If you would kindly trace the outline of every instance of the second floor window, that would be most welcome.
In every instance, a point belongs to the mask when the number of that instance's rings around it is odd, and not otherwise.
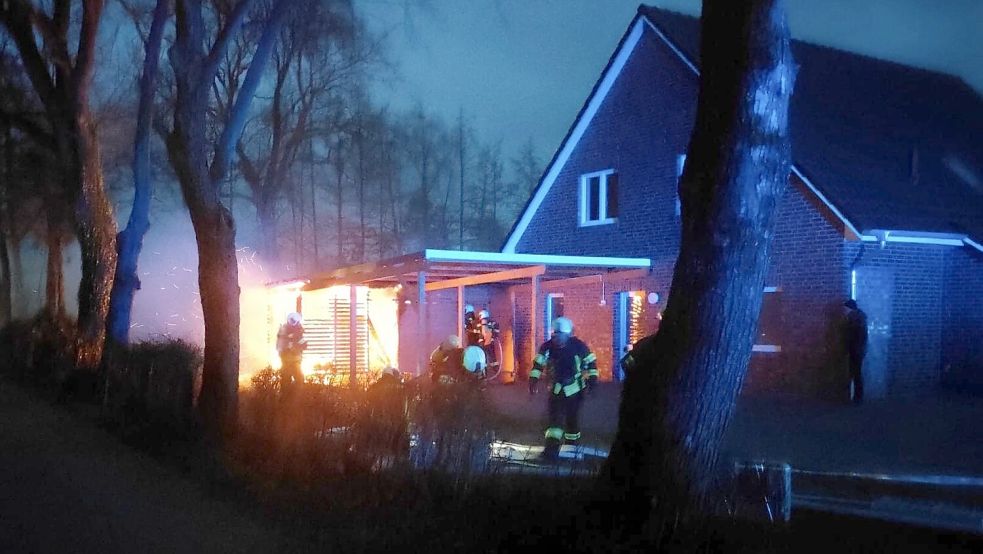
[[[612,170],[607,170],[582,175],[580,180],[579,211],[579,222],[581,226],[605,224],[614,222],[618,215],[618,174]]]

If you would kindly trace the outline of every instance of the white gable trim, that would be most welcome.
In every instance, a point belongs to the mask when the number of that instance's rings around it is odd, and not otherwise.
[[[855,226],[844,216],[842,212],[817,189],[810,180],[806,178],[796,166],[792,164],[791,168],[794,173],[807,187],[842,223],[855,237],[861,237],[861,234]],[[699,70],[696,66],[661,30],[646,17],[641,17],[656,34],[680,59],[697,77],[701,76]]]
[[[596,90],[589,99],[585,109],[577,121],[572,131],[537,188],[535,194],[502,249],[503,253],[514,253],[518,243],[573,151],[599,109],[641,37],[644,29],[643,18],[638,18],[617,52],[612,62],[605,72]]]

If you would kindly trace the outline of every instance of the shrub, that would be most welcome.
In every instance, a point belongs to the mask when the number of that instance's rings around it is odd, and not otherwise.
[[[194,400],[200,379],[202,363],[202,352],[198,346],[181,340],[168,341],[150,341],[138,343],[128,348],[115,350],[107,353],[105,402],[110,414],[124,427],[135,426],[139,428],[149,426],[167,428],[178,432],[189,429],[194,419]]]
[[[74,321],[64,316],[53,316],[43,313],[32,319],[12,322],[0,330],[0,351],[6,370],[17,379],[45,386],[60,384],[74,371],[74,348],[76,337]]]

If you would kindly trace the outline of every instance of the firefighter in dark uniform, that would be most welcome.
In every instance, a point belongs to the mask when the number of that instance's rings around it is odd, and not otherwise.
[[[431,380],[438,384],[448,384],[464,381],[468,382],[483,378],[487,361],[483,350],[478,346],[461,347],[460,338],[455,335],[450,335],[431,353],[430,360]]]
[[[280,326],[277,336],[277,349],[281,362],[281,391],[284,397],[290,396],[295,389],[303,382],[303,375],[301,369],[302,356],[307,344],[304,334],[301,314],[292,311],[287,317],[286,323]]]
[[[473,305],[469,304],[465,306],[464,322],[465,346],[477,345],[481,345],[483,333],[483,328],[482,321],[476,313]]]
[[[456,378],[456,374],[462,370],[463,366],[463,351],[459,337],[455,335],[450,335],[442,341],[440,345],[430,354],[430,376],[433,383],[448,383],[452,381]]]
[[[540,347],[530,374],[529,389],[531,394],[537,394],[539,381],[546,372],[551,385],[548,403],[549,425],[545,432],[545,446],[542,458],[547,461],[556,461],[562,443],[576,444],[581,437],[579,422],[579,413],[584,393],[594,388],[598,378],[595,355],[583,341],[573,335],[573,322],[565,317],[558,317],[552,323],[553,337]]]
[[[867,315],[858,306],[855,300],[851,299],[843,303],[846,310],[845,319],[845,331],[846,347],[849,359],[849,371],[850,381],[853,387],[852,401],[858,404],[862,402],[864,393],[862,367],[867,348],[868,334]]]

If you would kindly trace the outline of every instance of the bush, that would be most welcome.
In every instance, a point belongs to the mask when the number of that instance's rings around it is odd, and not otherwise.
[[[132,427],[143,428],[150,426],[178,431],[187,431],[194,421],[194,402],[202,368],[202,352],[198,346],[181,340],[168,341],[150,341],[138,343],[128,348],[121,348],[107,353],[105,362],[106,372],[105,404],[111,416],[124,428]]]
[[[61,385],[74,371],[74,348],[76,340],[75,323],[70,318],[42,314],[32,319],[12,322],[0,330],[0,356],[4,363],[4,368],[16,379],[44,386]]]

